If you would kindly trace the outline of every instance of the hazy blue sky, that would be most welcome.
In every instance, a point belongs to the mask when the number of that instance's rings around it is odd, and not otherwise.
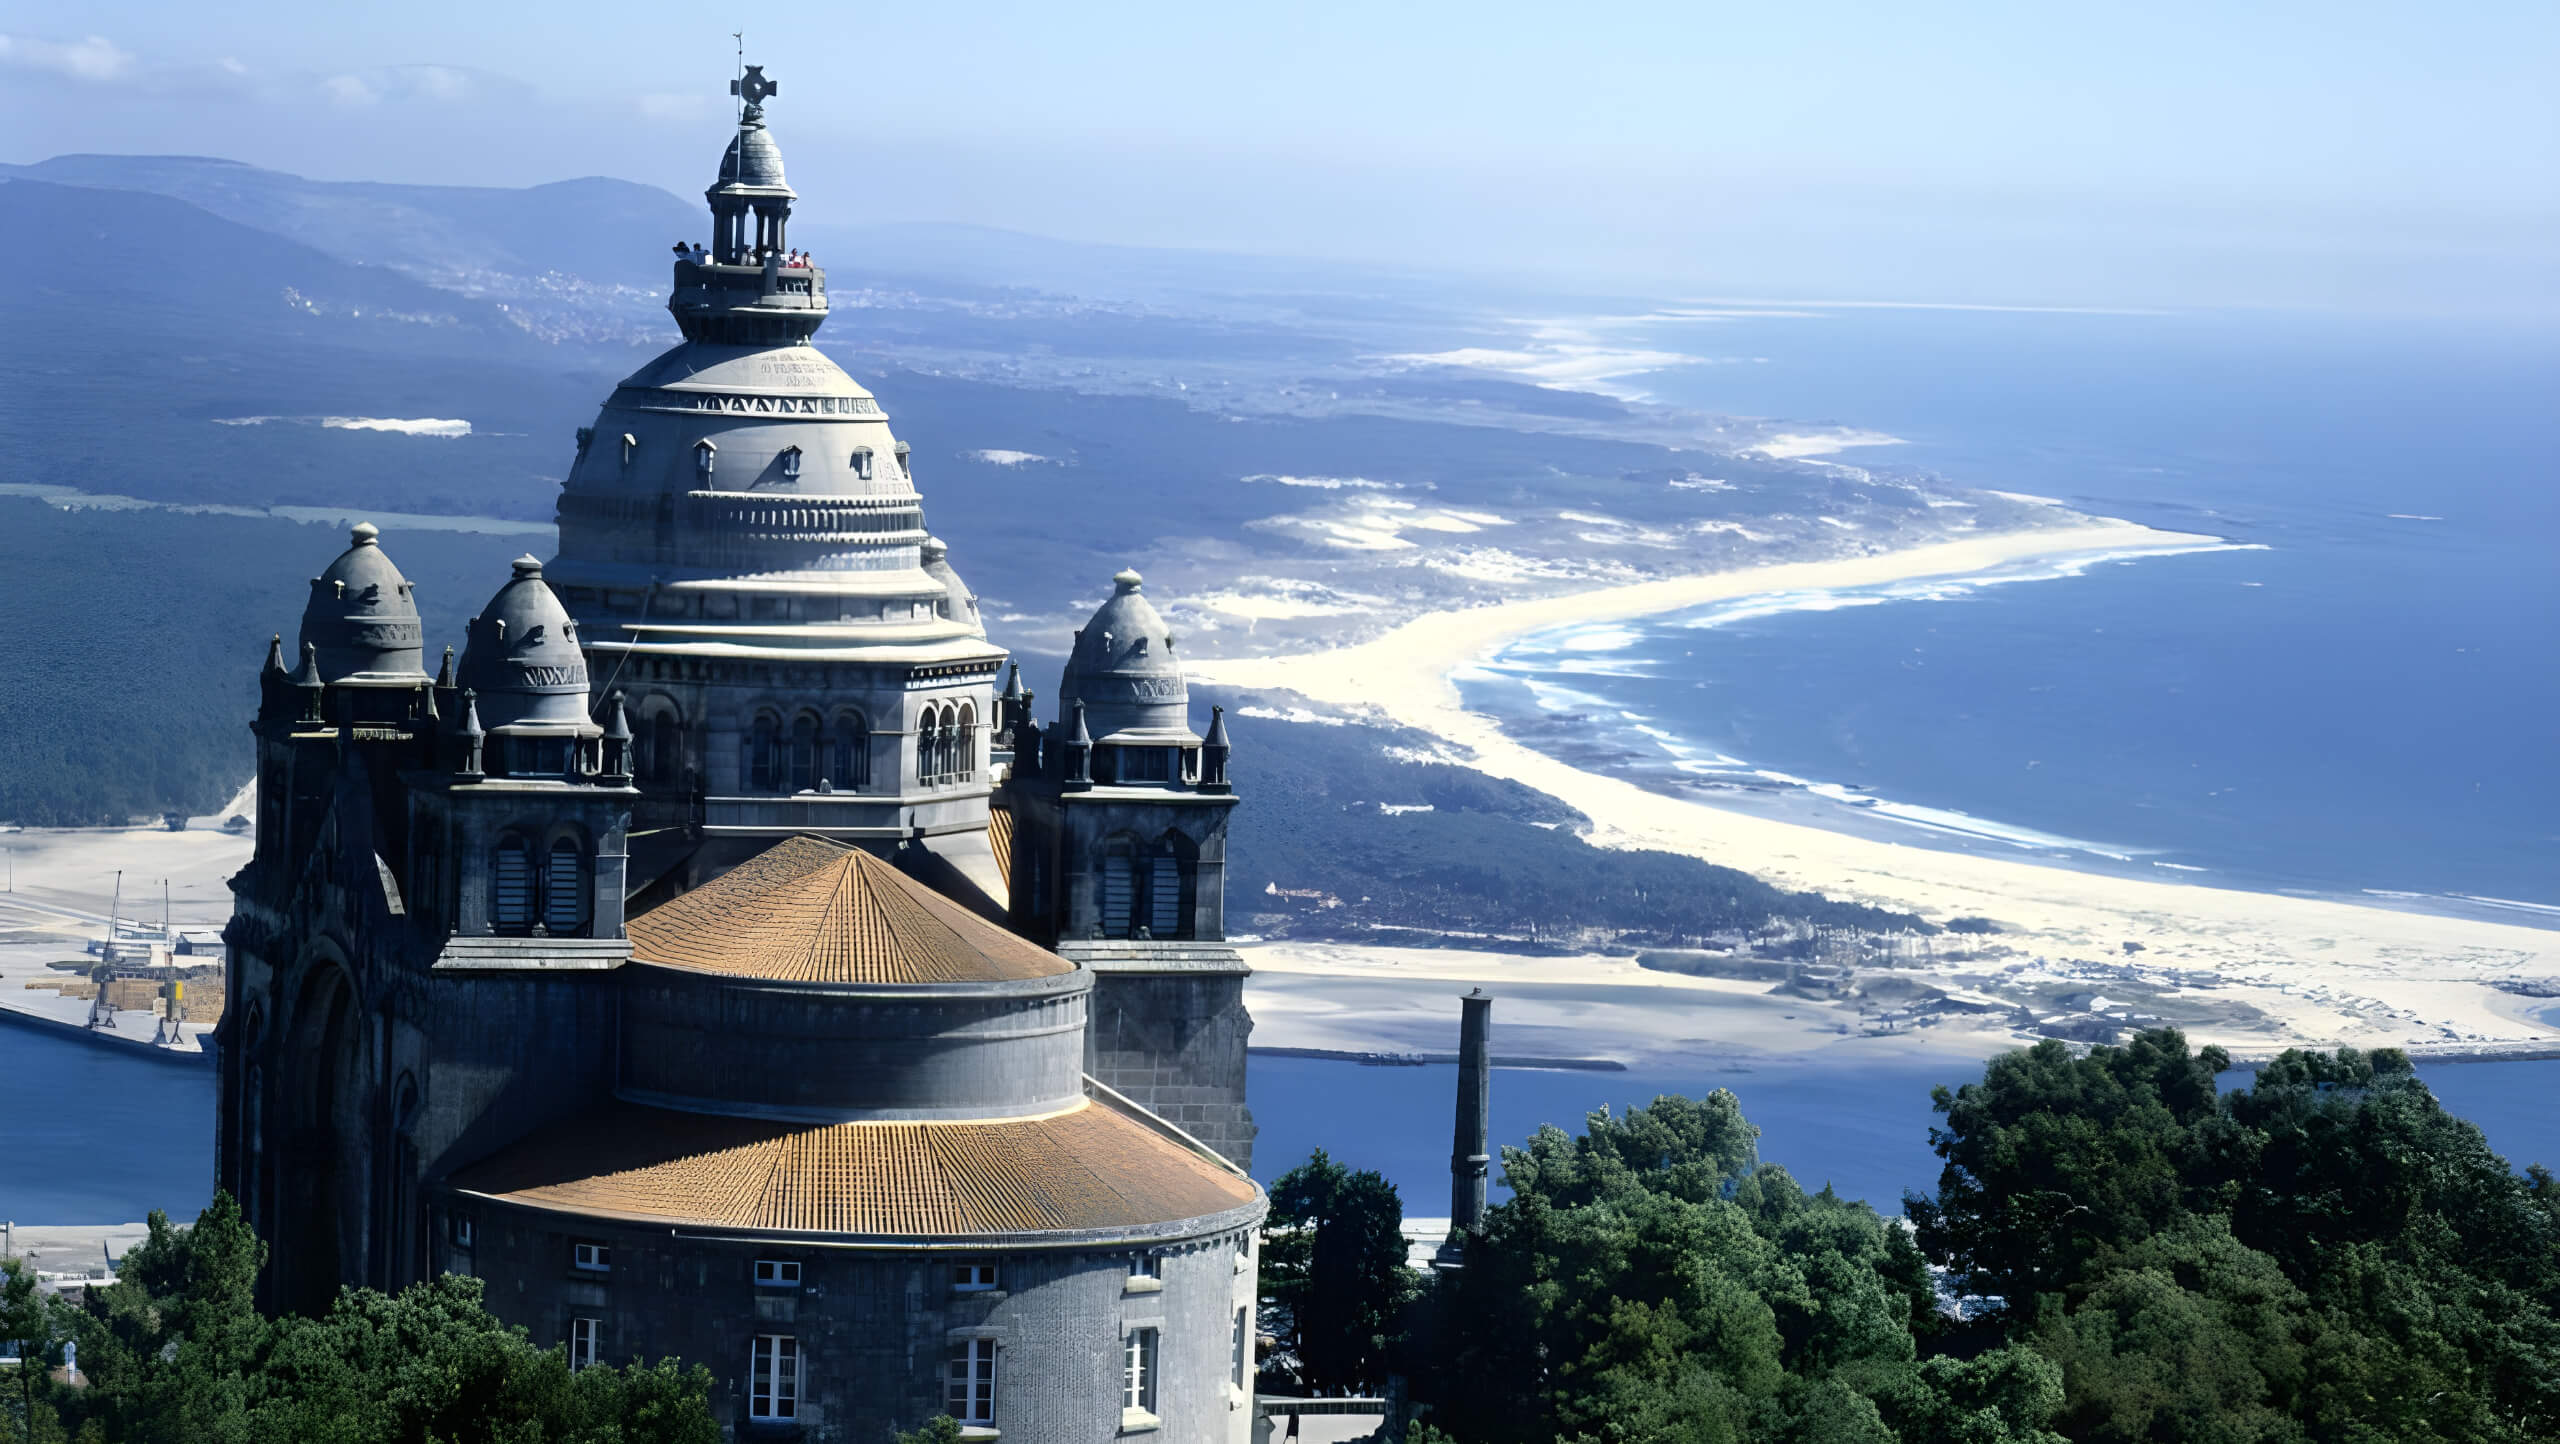
[[[226,7],[158,0],[40,6],[0,0],[0,160],[82,151],[210,153],[327,178],[523,184],[601,172],[698,193],[722,146],[732,28],[784,87],[771,113],[808,212],[832,221],[958,220],[1091,240],[1494,268],[1653,291],[1847,294],[1914,299],[2311,304],[2545,312],[2560,309],[2560,7],[2552,4],[2042,5],[952,4],[928,6],[444,3],[387,6],[278,0]]]

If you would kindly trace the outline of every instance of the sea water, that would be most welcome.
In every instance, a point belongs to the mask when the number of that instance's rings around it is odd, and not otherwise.
[[[1580,1133],[1590,1112],[1605,1108],[1621,1113],[1664,1094],[1698,1097],[1718,1087],[1733,1090],[1746,1119],[1760,1128],[1759,1157],[1784,1167],[1808,1191],[1827,1186],[1889,1214],[1900,1212],[1904,1192],[1934,1193],[1942,1164],[1930,1148],[1933,1086],[1957,1087],[1982,1078],[1981,1061],[1949,1057],[1849,1066],[1821,1063],[1717,1072],[1494,1069],[1490,1136],[1496,1148],[1524,1145],[1543,1123]],[[1249,1094],[1260,1133],[1255,1144],[1254,1175],[1267,1184],[1320,1148],[1352,1169],[1376,1169],[1397,1187],[1407,1213],[1423,1217],[1447,1213],[1456,1066],[1374,1067],[1323,1059],[1256,1057],[1251,1061]],[[2474,1123],[2517,1171],[2536,1161],[2560,1168],[2560,1117],[2548,1107],[2550,1062],[2505,1062],[2425,1065],[2420,1075],[2449,1111]],[[2235,1087],[2250,1075],[2236,1072],[2225,1079]]]
[[[181,1221],[191,1221],[210,1199],[214,1180],[213,1144],[216,1071],[208,1062],[175,1062],[139,1056],[135,1048],[91,1043],[15,1022],[0,1021],[0,1097],[9,1100],[0,1125],[0,1217],[33,1226],[136,1222],[156,1208]]]
[[[1887,432],[1909,443],[1841,452],[1835,464],[1923,471],[1950,485],[2048,496],[2077,510],[2227,539],[2228,546],[2178,555],[2041,562],[1975,578],[1770,598],[1524,639],[1461,684],[1471,703],[1502,713],[1530,743],[1575,760],[1829,826],[2128,873],[2462,907],[2513,921],[2560,923],[2560,415],[2560,342],[2549,329],[2326,317],[1819,310],[1802,316],[1624,322],[1630,344],[1686,350],[1702,362],[1645,378],[1663,401]]]

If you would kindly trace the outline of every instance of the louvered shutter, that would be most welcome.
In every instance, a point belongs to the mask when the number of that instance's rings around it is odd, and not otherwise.
[[[1171,938],[1180,936],[1182,931],[1181,880],[1178,860],[1171,855],[1159,854],[1150,859],[1148,926],[1152,937]]]
[[[1125,937],[1130,933],[1134,901],[1134,861],[1126,855],[1112,855],[1104,859],[1101,906],[1103,934],[1110,937]]]
[[[555,841],[549,853],[544,900],[544,920],[547,930],[556,936],[570,936],[582,931],[585,920],[585,890],[582,884],[582,857],[578,846],[572,839],[562,838]]]
[[[522,929],[530,925],[533,909],[533,883],[532,864],[528,848],[522,839],[510,837],[501,842],[495,857],[492,921],[499,929]]]

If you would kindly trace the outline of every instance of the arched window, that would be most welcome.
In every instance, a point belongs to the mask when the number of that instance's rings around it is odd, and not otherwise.
[[[490,919],[495,930],[502,933],[519,933],[529,930],[533,919],[535,885],[530,847],[520,835],[508,834],[500,840],[495,855]]]
[[[709,439],[698,441],[694,449],[695,464],[698,478],[706,484],[712,479],[716,465],[717,446]]]
[[[958,712],[953,744],[952,771],[957,780],[966,780],[975,776],[977,751],[976,736],[976,722],[973,704],[963,702]]]
[[[831,740],[832,746],[830,779],[839,790],[868,788],[870,781],[870,738],[866,721],[858,714],[842,714],[837,718]]]
[[[781,475],[788,480],[796,480],[801,476],[802,460],[802,450],[794,445],[785,449],[780,453],[778,459]]]
[[[551,935],[564,937],[583,935],[587,920],[587,894],[583,850],[574,838],[563,836],[553,842],[549,850],[543,888],[543,919],[545,928]]]
[[[1130,936],[1136,912],[1137,871],[1135,842],[1125,837],[1114,837],[1105,844],[1098,901],[1100,930],[1104,937],[1118,938]]]
[[[855,479],[868,482],[873,479],[873,450],[867,446],[854,448],[850,458],[851,466]]]
[[[819,723],[815,715],[803,713],[793,723],[790,757],[790,786],[793,791],[814,789],[817,779]]]
[[[672,784],[679,780],[683,771],[681,725],[673,712],[660,711],[648,723],[647,780],[663,784]]]
[[[749,740],[747,764],[747,787],[754,791],[775,791],[780,789],[782,770],[780,724],[776,717],[769,713],[756,717]]]

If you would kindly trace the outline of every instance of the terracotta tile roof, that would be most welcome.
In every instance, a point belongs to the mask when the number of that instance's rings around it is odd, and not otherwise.
[[[1024,980],[1068,973],[1072,964],[978,916],[867,852],[813,836],[787,838],[716,879],[629,920],[627,932],[638,960],[697,971],[780,980],[845,983],[938,983]]]
[[[988,838],[998,872],[1010,885],[1011,877],[1011,854],[1013,834],[1013,819],[1009,808],[995,805],[990,811]]]
[[[1086,1101],[1065,1112],[1040,1118],[981,1122],[800,1124],[684,1113],[621,1103],[538,1132],[453,1176],[457,1188],[543,1209],[706,1227],[928,1237],[1143,1227],[1220,1213],[1252,1201],[1252,1183],[1102,1102]]]

